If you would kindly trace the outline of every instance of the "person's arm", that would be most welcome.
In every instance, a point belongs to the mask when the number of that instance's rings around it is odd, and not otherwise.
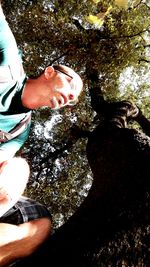
[[[39,218],[41,219],[34,220],[18,225],[19,226],[8,224],[0,223],[0,266],[2,267],[7,266],[14,261],[23,257],[25,257],[33,253],[47,238],[51,233],[52,228],[52,224],[49,218]]]

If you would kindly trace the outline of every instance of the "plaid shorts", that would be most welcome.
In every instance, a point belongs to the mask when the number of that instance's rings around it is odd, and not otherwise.
[[[30,221],[36,219],[40,218],[47,217],[51,220],[52,220],[52,217],[50,213],[45,206],[34,200],[26,197],[20,197],[19,201],[11,208],[1,217],[0,218],[0,223],[8,223],[18,225],[22,223]]]

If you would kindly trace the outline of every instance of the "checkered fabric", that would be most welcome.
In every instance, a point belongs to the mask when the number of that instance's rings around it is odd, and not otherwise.
[[[46,217],[52,219],[52,217],[50,213],[46,207],[38,202],[29,198],[25,197],[21,197],[17,203],[3,215],[0,219],[0,223],[8,223],[18,225],[22,223],[30,221],[36,219]]]

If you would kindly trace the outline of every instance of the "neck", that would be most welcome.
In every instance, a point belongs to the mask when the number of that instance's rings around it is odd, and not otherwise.
[[[40,97],[38,93],[39,83],[38,79],[39,78],[35,79],[28,78],[28,79],[25,84],[22,94],[22,105],[27,108],[30,109],[34,109],[39,108],[39,103]]]

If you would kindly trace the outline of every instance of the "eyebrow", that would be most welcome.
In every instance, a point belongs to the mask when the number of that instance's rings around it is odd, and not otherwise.
[[[73,79],[73,76],[70,75],[64,71],[60,70],[58,66],[58,68],[55,66],[53,66],[54,69],[59,72],[62,73],[72,79]]]

